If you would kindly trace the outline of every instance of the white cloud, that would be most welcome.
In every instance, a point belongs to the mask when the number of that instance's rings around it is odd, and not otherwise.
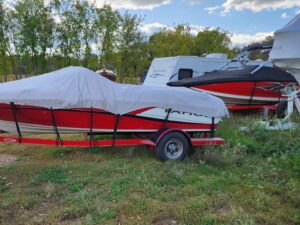
[[[287,13],[283,13],[281,16],[281,18],[286,19],[290,17]]]
[[[215,6],[214,7],[210,7],[204,8],[206,9],[204,10],[208,12],[208,14],[212,14],[217,10],[221,8],[220,6]]]
[[[195,36],[201,31],[202,31],[206,28],[205,27],[196,25],[189,25],[191,30],[190,31],[191,34]]]
[[[223,7],[225,12],[229,12],[232,9],[236,9],[234,10],[241,11],[247,9],[252,11],[257,12],[267,9],[272,9],[274,10],[279,9],[283,9],[295,7],[300,7],[300,0],[226,0],[226,2],[222,4],[222,8]]]
[[[156,23],[146,24],[142,24],[141,28],[140,29],[142,32],[148,36],[149,36],[155,33],[159,32],[163,30],[167,30],[174,31],[174,27],[159,23],[160,22],[154,22]],[[197,35],[199,31],[201,31],[205,29],[205,27],[196,25],[188,25],[190,28],[190,33],[193,35]]]
[[[259,32],[253,35],[247,34],[240,34],[236,33],[232,34],[231,39],[233,48],[234,47],[242,47],[252,43],[262,41],[268,36],[274,35],[273,34],[273,32]]]
[[[191,4],[197,4],[202,2],[205,0],[185,0],[187,1]]]
[[[296,14],[300,14],[300,10],[299,8],[296,12]]]
[[[155,23],[147,24],[142,24],[141,28],[140,28],[142,32],[149,36],[157,32],[159,32],[164,29],[169,30],[174,30],[174,28],[167,25],[156,22]]]
[[[113,8],[118,9],[122,9],[120,8],[127,9],[134,9],[132,10],[143,9],[151,10],[156,7],[157,7],[171,3],[172,0],[88,0],[91,2],[95,2],[95,3],[97,7],[101,7],[105,4],[110,4]]]

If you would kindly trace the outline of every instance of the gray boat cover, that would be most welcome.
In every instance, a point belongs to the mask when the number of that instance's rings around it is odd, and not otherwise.
[[[270,53],[270,58],[271,60],[282,59],[299,59],[300,57],[300,14],[297,15],[297,16],[286,25],[282,28],[276,31],[275,34],[273,47],[271,52]]]
[[[300,12],[298,15],[293,18],[290,22],[280,29],[275,32],[276,33],[294,32],[299,32],[300,30]]]
[[[190,89],[182,87],[152,86],[121,84],[115,83],[103,77],[88,69],[81,67],[68,67],[52,72],[20,80],[8,82],[0,84],[0,103],[8,103],[13,102],[16,104],[43,107],[57,109],[84,108],[89,108],[91,107],[101,109],[116,114],[125,114],[140,109],[150,107],[156,107],[203,115],[204,116],[220,118],[229,115],[223,100],[203,92],[194,91]]]
[[[294,18],[286,25],[282,28],[276,31],[274,37],[274,42],[272,50],[270,53],[270,60],[277,66],[287,71],[293,75],[297,80],[300,85],[300,14],[299,14]]]

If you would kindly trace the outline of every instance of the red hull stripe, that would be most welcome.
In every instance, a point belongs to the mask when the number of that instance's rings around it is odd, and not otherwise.
[[[178,121],[171,121],[165,122],[164,120],[152,118],[141,117],[133,115],[125,115],[120,117],[118,126],[118,130],[140,130],[149,131],[158,130],[162,128],[162,126],[171,127],[180,129],[197,130],[211,130],[211,124],[176,122]],[[90,113],[89,109],[84,109],[79,111],[71,110],[55,110],[54,112],[57,127],[68,128],[90,129]],[[19,106],[16,110],[17,123],[30,125],[30,124],[49,127],[53,126],[51,111],[47,109],[40,108],[39,110],[32,108],[25,108]],[[99,112],[93,114],[93,129],[97,130],[111,130],[115,127],[116,116],[115,114]],[[3,103],[0,107],[0,120],[3,121],[14,122],[12,110],[9,106],[4,107]],[[217,123],[214,128],[217,129]]]
[[[278,86],[275,82],[263,81],[261,82],[249,82],[236,82],[220,83],[204,85],[196,86],[193,88],[197,88],[209,91],[235,95],[246,96],[260,97],[273,98],[277,98],[279,99],[285,97],[278,91],[271,90],[273,86],[274,87]],[[287,85],[291,82],[279,82],[283,85]]]
[[[227,107],[228,109],[233,111],[238,110],[259,110],[267,108],[270,110],[275,110],[276,108],[276,106],[274,105],[228,105]]]
[[[154,147],[155,143],[152,141],[148,139],[118,139],[114,140],[99,140],[92,143],[95,144],[95,147],[101,147],[122,146],[133,146],[146,145]],[[223,144],[224,143],[224,139],[218,138],[195,138],[190,140],[193,146],[219,145]],[[48,139],[26,138],[22,138],[22,144],[43,145],[54,146],[58,145],[57,144],[56,140]],[[63,146],[68,147],[90,147],[90,141],[86,140],[63,140]],[[15,137],[0,136],[0,142],[11,143],[19,143],[19,139]]]

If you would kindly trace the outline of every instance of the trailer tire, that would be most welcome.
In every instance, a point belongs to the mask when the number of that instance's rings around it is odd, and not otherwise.
[[[182,160],[189,154],[191,147],[190,149],[190,144],[187,137],[183,134],[175,131],[173,132],[168,133],[161,138],[156,146],[155,150],[158,158],[162,161],[175,160]]]

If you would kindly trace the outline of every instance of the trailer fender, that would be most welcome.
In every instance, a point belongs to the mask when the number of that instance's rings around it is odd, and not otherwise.
[[[154,139],[155,146],[153,147],[157,147],[158,144],[162,137],[163,137],[167,134],[171,133],[172,132],[178,132],[184,135],[187,139],[189,143],[191,149],[192,145],[191,138],[189,134],[186,132],[182,130],[174,128],[163,128],[156,133],[155,141]]]

